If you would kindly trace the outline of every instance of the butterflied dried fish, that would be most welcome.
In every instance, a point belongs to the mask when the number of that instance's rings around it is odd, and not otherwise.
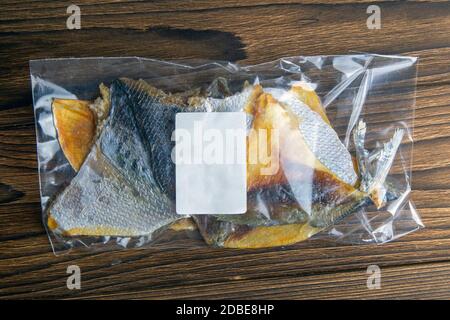
[[[178,219],[169,195],[173,195],[174,183],[174,166],[170,157],[172,146],[170,139],[172,133],[175,114],[180,111],[180,107],[167,99],[150,93],[138,83],[125,79],[115,81],[111,86],[111,112],[102,129],[99,137],[81,168],[68,187],[59,194],[49,207],[49,227],[70,235],[106,235],[129,236],[149,235],[159,228]]]
[[[195,216],[195,218],[206,241],[211,244],[228,247],[249,248],[282,245],[296,242],[311,236],[343,218],[350,213],[365,205],[372,203],[372,195],[365,190],[357,190],[358,181],[352,157],[331,127],[318,98],[316,100],[311,92],[301,87],[297,88],[293,87],[290,91],[279,89],[271,89],[255,90],[256,95],[245,109],[253,115],[252,129],[256,131],[264,129],[270,132],[277,132],[276,138],[270,134],[265,140],[267,144],[277,143],[276,153],[270,153],[271,161],[249,163],[247,172],[249,193],[247,214],[242,215]],[[248,160],[261,146],[258,135],[249,135],[248,140]],[[268,175],[260,173],[275,161],[279,162],[278,171]],[[284,236],[297,229],[296,236]],[[390,151],[389,155],[395,154],[396,149],[391,146]],[[305,93],[314,98],[305,99]],[[380,168],[378,172],[386,172]]]

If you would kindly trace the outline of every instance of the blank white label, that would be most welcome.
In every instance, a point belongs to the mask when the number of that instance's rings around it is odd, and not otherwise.
[[[246,212],[247,208],[246,175],[246,114],[242,112],[196,112],[192,113],[177,113],[176,118],[176,129],[172,138],[176,141],[173,158],[176,164],[176,213],[181,214],[241,214]]]

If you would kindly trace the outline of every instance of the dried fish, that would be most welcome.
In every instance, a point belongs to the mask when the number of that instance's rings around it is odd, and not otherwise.
[[[131,236],[150,235],[156,230],[178,219],[169,196],[174,189],[174,165],[170,159],[171,145],[170,138],[172,133],[175,113],[181,111],[180,106],[165,101],[169,100],[150,94],[141,84],[123,78],[111,84],[111,110],[98,138],[78,173],[67,187],[57,196],[48,209],[49,215],[48,226],[68,235],[102,235]]]
[[[120,79],[113,82],[109,91],[103,88],[103,100],[98,100],[93,104],[73,100],[72,105],[81,105],[88,115],[89,107],[93,110],[100,109],[104,112],[90,112],[101,121],[96,130],[89,116],[77,120],[89,128],[90,140],[85,138],[83,147],[62,148],[72,165],[84,162],[70,185],[59,194],[49,207],[48,225],[52,229],[71,235],[88,235],[133,236],[150,235],[158,229],[171,225],[173,230],[192,230],[192,220],[176,216],[174,208],[175,186],[175,168],[171,158],[175,114],[179,112],[219,112],[244,111],[248,114],[247,160],[248,212],[241,215],[199,215],[193,217],[206,242],[212,245],[239,248],[254,248],[285,245],[304,240],[335,223],[360,207],[377,201],[374,194],[381,200],[388,197],[385,181],[402,136],[399,131],[375,158],[379,161],[374,173],[370,172],[369,153],[364,148],[364,128],[361,123],[354,131],[360,181],[350,154],[333,129],[316,92],[307,83],[296,83],[288,90],[277,88],[264,88],[259,84],[245,84],[241,92],[232,94],[225,79],[217,79],[204,93],[199,90],[175,94],[167,94],[141,80]],[[58,114],[60,101],[54,101],[55,122],[61,124],[66,117]],[[89,150],[95,129],[98,137],[86,158],[78,149]],[[69,140],[57,126],[61,145]],[[70,160],[74,153],[78,155],[76,162]],[[105,110],[109,110],[109,116],[105,116]],[[104,102],[110,98],[110,105]]]
[[[334,131],[318,113],[305,104],[290,91],[279,89],[264,89],[260,88],[253,91],[258,93],[257,97],[251,100],[252,105],[248,109],[253,115],[252,129],[256,131],[264,129],[271,132],[278,132],[276,138],[270,135],[265,141],[270,145],[275,140],[277,146],[276,153],[271,153],[270,161],[248,163],[247,176],[249,193],[248,198],[248,211],[243,215],[194,216],[206,241],[210,244],[221,246],[247,248],[282,245],[295,242],[310,236],[329,226],[370,201],[367,194],[355,189],[357,178],[350,154],[342,144]],[[248,140],[248,160],[252,158],[252,153],[258,153],[261,145],[258,135],[249,135]],[[279,160],[279,166],[276,171],[269,175],[264,174],[262,170]],[[286,237],[286,230],[299,230],[295,237]],[[266,238],[267,233],[272,237]],[[278,234],[278,241],[274,238]]]

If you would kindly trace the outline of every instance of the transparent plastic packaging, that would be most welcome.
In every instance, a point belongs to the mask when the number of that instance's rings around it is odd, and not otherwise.
[[[184,61],[168,62],[135,57],[115,58],[80,58],[33,60],[30,64],[36,127],[43,223],[46,228],[55,254],[77,247],[101,249],[148,246],[187,247],[208,245],[229,248],[255,248],[283,246],[318,238],[355,244],[387,242],[424,227],[411,199],[411,171],[417,59],[413,57],[355,54],[335,56],[290,57],[256,65],[243,65],[218,61]],[[175,115],[181,112],[245,112],[247,119],[247,212],[243,214],[208,214],[185,216],[175,213],[175,164],[172,158]],[[263,150],[266,158],[252,157]],[[263,130],[265,140],[257,134]],[[184,192],[198,192],[193,188]]]

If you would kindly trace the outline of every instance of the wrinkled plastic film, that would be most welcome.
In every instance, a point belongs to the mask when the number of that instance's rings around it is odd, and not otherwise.
[[[417,59],[410,57],[358,54],[338,56],[291,57],[251,66],[246,66],[225,62],[197,61],[168,62],[133,57],[35,60],[30,63],[36,126],[43,220],[55,253],[80,246],[98,249],[146,246],[177,248],[208,245],[231,248],[253,248],[289,245],[312,238],[357,244],[389,242],[424,226],[411,200],[411,164]],[[247,166],[247,213],[240,215],[204,215],[180,216],[175,213],[174,165],[168,157],[173,145],[170,139],[174,115],[180,112],[246,112],[248,121],[248,158],[266,148],[276,147],[274,152],[263,150],[270,160],[277,154],[278,166],[273,173],[270,166],[256,162]],[[262,138],[254,133],[263,128],[278,129],[266,132],[272,145],[259,144]],[[89,147],[82,145],[83,135],[91,132]],[[72,141],[66,132],[81,132],[78,140]]]

